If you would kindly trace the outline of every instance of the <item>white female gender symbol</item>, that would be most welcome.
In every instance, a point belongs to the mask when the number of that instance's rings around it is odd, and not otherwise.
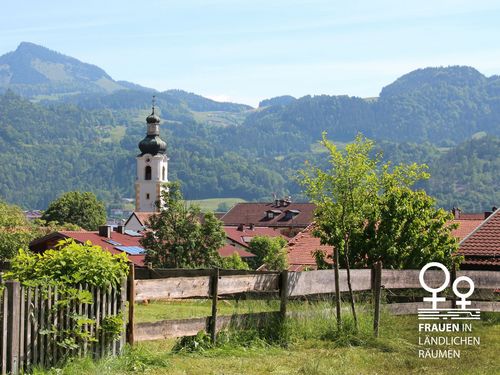
[[[466,299],[470,296],[471,296],[474,290],[474,282],[469,277],[465,276],[459,276],[454,282],[452,286],[453,291],[455,295],[461,299],[461,300],[456,302],[456,304],[460,306],[462,310],[465,310],[467,305],[471,305],[471,301],[467,301]],[[461,294],[458,290],[458,285],[461,281],[465,281],[469,284],[470,288],[468,292],[464,294]]]
[[[446,300],[445,297],[437,297],[437,294],[445,289],[448,285],[450,281],[450,274],[447,268],[443,264],[436,262],[432,262],[425,265],[421,270],[419,274],[419,280],[421,285],[424,289],[432,294],[432,297],[425,297],[422,299],[426,302],[432,302],[432,309],[435,310],[437,309],[437,302],[442,302]],[[425,283],[424,276],[425,272],[431,267],[435,267],[439,268],[444,272],[445,276],[445,280],[443,284],[439,287],[435,289],[431,288]]]

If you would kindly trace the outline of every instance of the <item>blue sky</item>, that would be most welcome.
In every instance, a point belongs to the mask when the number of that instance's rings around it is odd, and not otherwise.
[[[114,79],[130,81],[161,90],[179,88],[220,100],[229,100],[256,105],[261,99],[286,94],[297,96],[325,94],[345,94],[366,97],[377,96],[381,88],[411,70],[429,66],[470,65],[487,75],[500,74],[500,1],[424,0],[319,1],[271,0],[236,1],[231,0],[135,1],[130,0],[42,1],[2,1],[0,17],[0,54],[14,50],[21,41],[30,41],[99,66],[106,70]]]

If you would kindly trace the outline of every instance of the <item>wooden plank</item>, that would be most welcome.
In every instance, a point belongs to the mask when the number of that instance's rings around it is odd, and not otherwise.
[[[32,355],[32,316],[33,310],[32,306],[33,300],[33,295],[32,288],[28,287],[26,295],[26,313],[25,317],[26,333],[26,337],[25,341],[26,345],[25,356],[26,357],[25,364],[26,371],[29,372],[31,371]]]
[[[464,271],[456,271],[457,277],[466,276],[472,279],[474,283],[475,289],[500,289],[500,271],[475,271],[468,270]]]
[[[135,287],[136,283],[135,278],[135,268],[133,264],[130,264],[129,269],[129,274],[127,280],[127,290],[128,312],[128,320],[126,333],[127,339],[127,343],[132,346],[134,343],[134,336],[135,322],[134,318],[135,306],[136,294]]]
[[[200,277],[181,277],[165,279],[139,280],[135,281],[135,301],[154,300],[159,300],[176,299],[194,297],[210,297],[209,289],[210,281],[210,276],[204,276]]]
[[[381,292],[382,268],[382,263],[379,261],[374,264],[373,271],[373,285],[372,290],[373,292],[374,310],[373,328],[375,337],[378,337],[379,333],[380,312]]]
[[[20,292],[20,298],[19,305],[20,303],[19,318],[19,372],[22,373],[24,372],[25,350],[25,315],[26,311],[25,310],[26,292],[25,288],[21,285]]]
[[[8,335],[7,366],[7,371],[17,375],[19,368],[19,349],[20,339],[19,335],[20,331],[20,320],[19,322],[20,314],[20,283],[13,281],[7,281],[4,286],[8,291],[9,296],[8,303],[7,329]]]
[[[420,270],[383,270],[382,277],[382,284],[384,288],[389,289],[413,288],[422,289],[421,285],[419,281],[419,276]],[[425,273],[424,278],[425,282],[429,287],[434,288],[440,287],[445,280],[444,272],[437,270],[433,270],[431,269]]]
[[[277,292],[279,289],[280,274],[265,274],[247,275],[225,276],[221,276],[218,286],[219,290],[219,295],[253,292]]]
[[[210,324],[210,317],[204,317],[202,318],[197,318],[178,320],[166,320],[154,322],[142,323],[137,323],[135,328],[136,334],[135,338],[137,342],[143,341],[158,340],[187,336],[195,336],[199,331],[207,330]],[[269,323],[270,319],[279,319],[279,312],[267,312],[265,313],[243,314],[240,315],[218,316],[216,328],[217,332],[230,326],[241,328],[255,327]]]
[[[151,269],[141,268],[135,267],[135,279],[138,280],[153,279],[157,279],[179,277],[189,277],[210,276],[213,269]],[[242,270],[220,270],[220,276],[239,275],[251,275],[256,274],[260,275],[265,274],[280,274],[275,271],[264,271]]]
[[[157,340],[187,336],[195,336],[199,331],[206,330],[209,323],[210,317],[205,317],[203,318],[198,318],[178,320],[166,320],[154,322],[142,323],[136,323],[134,328],[135,332],[135,342],[154,340]]]
[[[9,292],[7,288],[4,288],[3,292],[2,305],[2,352],[1,359],[2,375],[7,373],[7,359],[8,327],[7,322],[8,316]]]
[[[99,340],[99,341],[95,342],[94,343],[94,356],[97,358],[99,355],[100,342],[99,337],[99,330],[101,323],[101,288],[97,287],[95,290],[95,298],[94,302],[96,306],[95,315],[96,324],[95,327],[95,335],[97,340]]]
[[[319,270],[317,271],[295,272],[290,272],[288,276],[288,284],[289,296],[301,296],[317,294],[330,294],[335,293],[334,270]],[[357,270],[351,270],[351,279],[353,291],[371,290],[371,271],[368,269],[359,269]],[[344,292],[348,291],[347,278],[346,270],[340,270],[339,279],[340,277],[340,291]]]
[[[214,269],[214,273],[211,277],[211,284],[212,306],[210,326],[210,333],[211,341],[214,345],[216,343],[217,325],[217,314],[218,310],[217,306],[218,298],[219,273],[219,269]]]
[[[122,334],[120,339],[119,354],[122,354],[122,352],[124,348],[126,343],[127,329],[127,324],[126,320],[127,316],[127,312],[126,308],[127,304],[127,279],[123,279],[122,282],[120,292],[120,305],[119,307],[121,315],[123,319]]]
[[[282,322],[286,319],[287,310],[288,294],[288,270],[285,270],[281,272],[280,281],[280,311]]]

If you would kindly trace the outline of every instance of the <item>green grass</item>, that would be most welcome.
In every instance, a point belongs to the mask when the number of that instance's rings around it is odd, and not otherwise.
[[[245,202],[245,200],[238,198],[210,198],[212,199],[192,200],[186,201],[190,204],[195,204],[199,205],[204,212],[209,211],[217,211],[218,204],[224,203],[230,207],[234,206],[236,203]]]
[[[197,300],[177,300],[169,302],[151,302],[147,304],[140,303],[136,304],[135,313],[135,318],[137,322],[150,322],[159,320],[174,319],[179,319],[205,317],[211,315],[211,300],[205,299]],[[225,315],[240,314],[254,312],[258,312],[279,311],[279,302],[275,300],[266,301],[256,300],[242,300],[238,302],[234,301],[220,300],[218,304],[219,315]]]
[[[263,335],[255,330],[248,333],[220,335],[221,344],[214,348],[202,345],[192,351],[173,352],[175,340],[164,340],[139,343],[119,358],[106,358],[96,363],[88,359],[76,360],[63,368],[36,372],[36,374],[58,374],[62,375],[85,374],[128,374],[132,373],[163,374],[303,374],[319,375],[340,374],[500,374],[500,363],[497,358],[500,345],[500,314],[482,314],[482,321],[473,323],[473,335],[481,336],[481,347],[462,347],[462,357],[458,359],[419,359],[417,353],[418,321],[415,316],[402,316],[398,317],[382,314],[380,336],[376,340],[371,333],[372,320],[369,313],[360,312],[360,329],[355,333],[349,314],[344,314],[345,328],[341,333],[337,331],[333,313],[325,313],[311,304],[305,304],[309,312],[318,312],[313,317],[289,319],[286,329],[289,344],[287,348],[262,339]]]

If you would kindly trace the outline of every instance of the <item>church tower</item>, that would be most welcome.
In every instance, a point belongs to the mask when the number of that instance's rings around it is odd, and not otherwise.
[[[158,211],[156,204],[157,201],[161,201],[161,193],[164,183],[168,182],[168,158],[166,154],[166,143],[160,138],[159,133],[160,118],[155,113],[155,103],[153,99],[152,113],[146,118],[147,126],[147,135],[139,144],[139,148],[141,152],[137,157],[137,175],[135,187],[136,199],[136,212],[151,212]]]

